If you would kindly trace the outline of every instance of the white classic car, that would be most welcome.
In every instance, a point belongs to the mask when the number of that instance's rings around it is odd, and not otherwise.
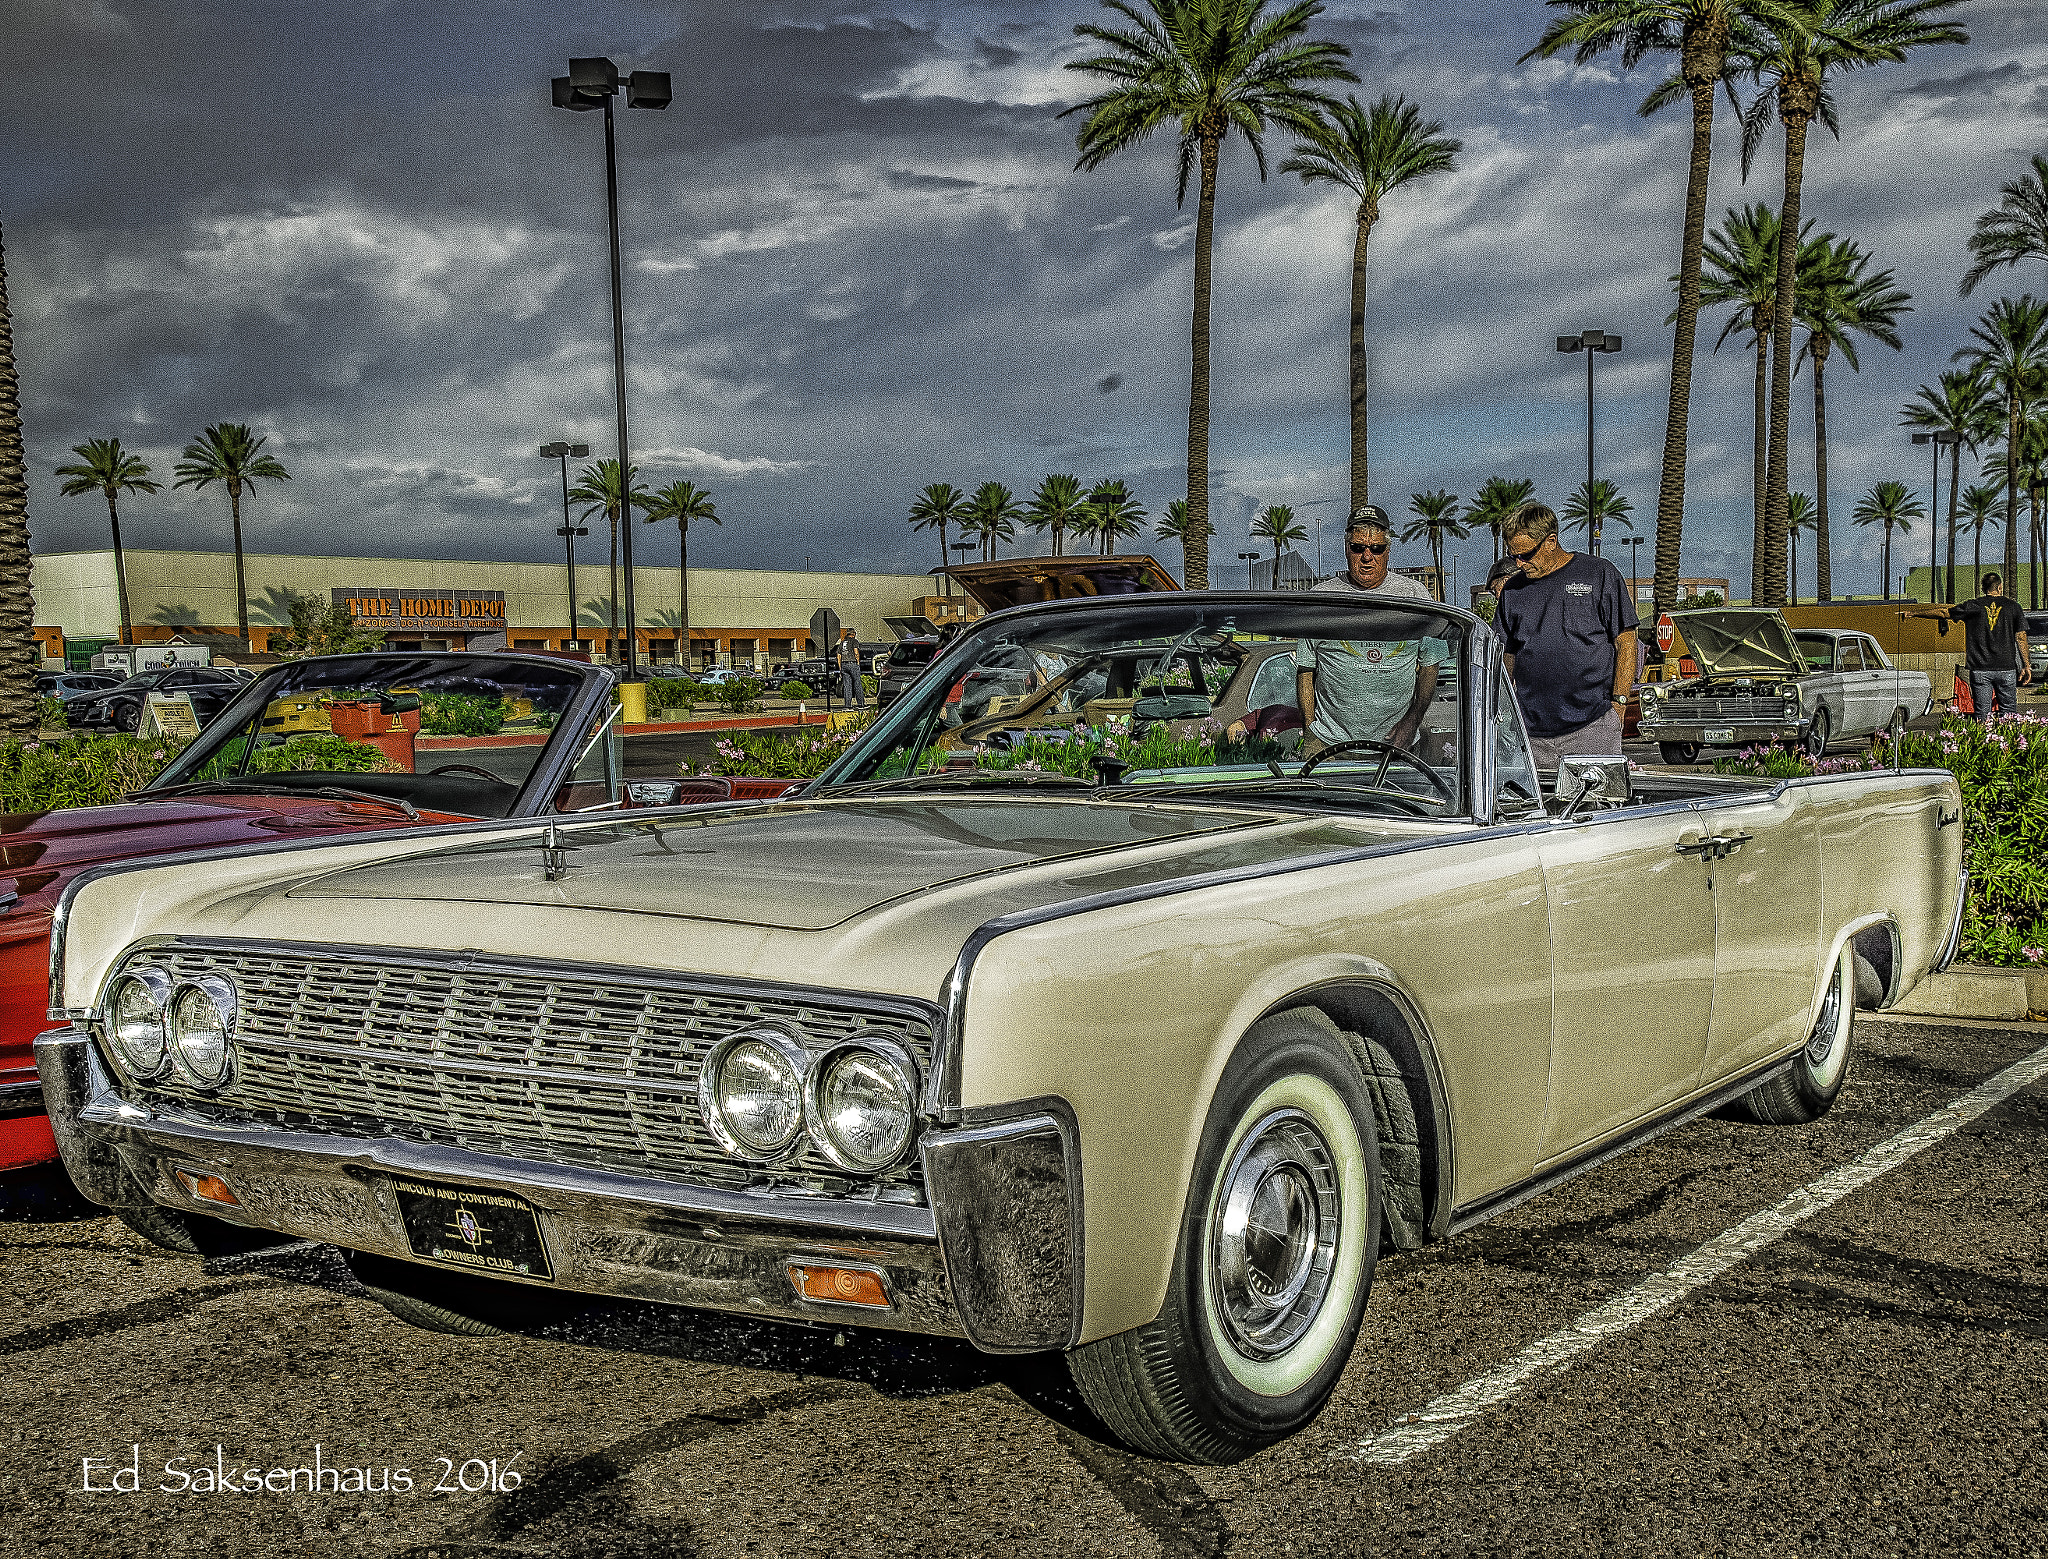
[[[786,1321],[940,1333],[994,1352],[1061,1350],[1093,1412],[1125,1443],[1158,1457],[1229,1462],[1304,1427],[1324,1405],[1353,1349],[1379,1252],[1451,1236],[1685,1119],[1714,1110],[1763,1124],[1812,1120],[1830,1108],[1852,1063],[1855,1007],[1889,1004],[1953,955],[1963,904],[1958,786],[1941,770],[1760,782],[1687,774],[1633,775],[1619,755],[1537,774],[1492,631],[1459,609],[1330,593],[1187,593],[1021,605],[979,621],[817,781],[785,801],[437,829],[110,867],[72,883],[52,947],[54,1027],[36,1047],[63,1159],[83,1192],[173,1248],[269,1231],[335,1243],[394,1313],[449,1332],[521,1325],[550,1291],[635,1297]],[[1252,701],[1263,668],[1307,640],[1352,737],[1321,749],[1226,729],[1268,726]],[[1458,691],[1452,719],[1435,721],[1425,674]]]
[[[1869,634],[1839,629],[1792,629],[1777,610],[1717,608],[1672,615],[1700,674],[1695,677],[1639,685],[1642,739],[1657,742],[1666,763],[1693,764],[1705,748],[1798,743],[1814,758],[1836,740],[1867,737],[1930,711],[1934,693],[1926,673],[1895,668]]]

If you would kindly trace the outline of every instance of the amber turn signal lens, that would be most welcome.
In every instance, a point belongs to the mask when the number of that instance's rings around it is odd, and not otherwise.
[[[238,1199],[224,1180],[217,1176],[180,1169],[175,1172],[178,1182],[195,1198],[231,1206],[239,1206]]]
[[[891,1308],[878,1273],[861,1269],[791,1265],[787,1271],[800,1297],[816,1301]]]

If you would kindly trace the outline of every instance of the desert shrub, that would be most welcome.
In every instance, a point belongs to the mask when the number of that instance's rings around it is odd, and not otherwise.
[[[259,749],[248,766],[249,773],[310,772],[344,771],[349,772],[399,772],[399,766],[377,748],[331,735],[317,733],[292,737],[284,743]]]
[[[38,728],[46,730],[62,730],[66,728],[67,722],[63,700],[53,697],[42,697],[37,700],[38,714]]]
[[[155,777],[185,745],[182,741],[159,736],[80,735],[49,741],[0,741],[0,812],[13,813],[105,804],[117,801]]]
[[[878,694],[878,678],[872,674],[864,674],[861,680],[865,695],[871,699]]]
[[[717,700],[728,713],[736,715],[759,712],[761,698],[765,690],[763,682],[752,678],[740,678],[722,685],[715,689]]]
[[[798,700],[807,700],[817,696],[813,689],[806,683],[800,680],[792,679],[784,682],[778,690],[779,696],[785,699]]]
[[[652,707],[667,709],[673,708],[688,709],[704,696],[704,689],[696,681],[685,678],[655,678],[649,682],[649,702]]]
[[[1971,874],[1960,955],[1969,962],[2006,966],[2048,963],[2048,790],[2048,720],[2024,714],[1985,722],[1951,715],[1938,733],[1907,731],[1900,758],[1907,767],[1943,767],[1956,775],[1962,792],[1966,870]],[[1780,750],[1749,750],[1715,763],[1715,771],[1786,779],[1810,774],[1880,771],[1891,767],[1888,744],[1884,750],[1818,761]]]
[[[453,694],[428,694],[422,699],[421,734],[452,736],[482,736],[498,734],[509,712],[503,700],[493,696]]]

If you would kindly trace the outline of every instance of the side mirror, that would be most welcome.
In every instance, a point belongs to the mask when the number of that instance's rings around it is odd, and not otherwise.
[[[392,693],[384,696],[380,701],[380,711],[386,714],[394,714],[414,711],[423,707],[420,695],[416,693]]]
[[[1590,805],[1603,809],[1627,805],[1633,795],[1628,759],[1621,755],[1566,756],[1560,762],[1555,788],[1555,796],[1565,804],[1563,816],[1568,819]]]
[[[637,779],[626,782],[623,787],[623,802],[626,807],[636,809],[677,806],[683,802],[684,786],[680,779]]]

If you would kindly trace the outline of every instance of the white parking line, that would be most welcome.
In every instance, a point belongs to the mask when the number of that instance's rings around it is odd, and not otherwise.
[[[1795,1191],[1612,1300],[1583,1315],[1566,1329],[1533,1343],[1499,1369],[1462,1385],[1357,1446],[1333,1452],[1331,1457],[1393,1468],[1440,1444],[1544,1374],[1562,1366],[1606,1338],[1633,1327],[1726,1272],[1750,1254],[1961,1128],[2021,1089],[2048,1075],[2048,1047],[2043,1048],[1848,1164]]]

